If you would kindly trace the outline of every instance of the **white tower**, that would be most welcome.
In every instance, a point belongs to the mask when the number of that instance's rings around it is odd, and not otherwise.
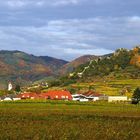
[[[13,87],[11,82],[9,82],[8,85],[8,91],[11,91]]]

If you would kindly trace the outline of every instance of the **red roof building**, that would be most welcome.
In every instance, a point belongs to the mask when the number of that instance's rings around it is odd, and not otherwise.
[[[35,93],[21,93],[23,94],[19,94],[18,97],[18,98],[25,99],[34,99],[38,98],[38,95]]]
[[[46,93],[42,93],[38,95],[38,98],[41,99],[48,99],[48,94]]]
[[[57,91],[49,91],[45,93],[42,93],[38,96],[41,98],[49,99],[56,100],[72,100],[72,97],[70,92],[68,91],[61,90],[63,91],[59,90]]]
[[[18,98],[25,99],[44,99],[59,100],[72,100],[72,97],[70,92],[68,91],[63,90],[59,90],[57,91],[49,91],[45,93],[35,94],[37,93],[23,93],[19,95],[18,94]]]
[[[89,91],[83,94],[83,95],[88,96],[99,97],[104,95],[99,93],[98,93],[94,91]]]

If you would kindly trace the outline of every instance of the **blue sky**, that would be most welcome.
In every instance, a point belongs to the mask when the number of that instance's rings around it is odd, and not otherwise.
[[[91,54],[100,55],[104,54],[109,53],[121,47],[130,49],[136,45],[140,44],[140,0],[4,0],[0,0],[0,50],[18,50],[22,51],[36,55],[46,55],[68,60],[71,60],[82,55],[87,54]]]

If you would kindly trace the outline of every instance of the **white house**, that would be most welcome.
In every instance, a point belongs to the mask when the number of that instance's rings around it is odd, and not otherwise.
[[[99,99],[99,97],[91,96],[90,96],[86,98],[90,101],[98,101]]]
[[[77,101],[84,102],[89,101],[86,96],[85,96],[81,94],[74,94],[76,95],[72,95],[73,100],[72,98],[73,101]]]
[[[13,101],[17,101],[22,99],[21,98],[13,98]]]
[[[5,97],[3,101],[11,101],[13,100],[9,97]]]

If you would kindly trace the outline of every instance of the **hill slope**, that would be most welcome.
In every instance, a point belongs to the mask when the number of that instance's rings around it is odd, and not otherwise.
[[[68,63],[68,61],[63,60],[54,58],[47,56],[40,56],[39,58],[45,61],[45,63],[55,72],[59,70],[57,69],[59,69],[64,65]]]
[[[127,78],[125,77],[134,78],[140,78],[140,47],[137,47],[132,50],[123,49],[123,48],[116,50],[113,54],[101,57],[100,58],[91,60],[89,64],[89,62],[76,68],[71,75],[77,77],[81,78],[86,80],[95,78],[96,77],[101,77],[108,76],[116,78]]]
[[[79,66],[82,64],[84,64],[88,62],[93,59],[97,59],[99,57],[92,55],[85,55],[83,56],[82,56],[68,63],[61,67],[61,69],[59,71],[60,74],[63,75],[68,74],[68,73],[73,71]]]
[[[38,80],[45,77],[53,75],[55,75],[54,69],[57,69],[64,64],[68,63],[65,61],[49,57],[39,57],[22,52],[18,51],[0,51],[0,84],[5,83],[12,80],[12,81],[24,83],[24,84],[28,83],[32,81]]]

